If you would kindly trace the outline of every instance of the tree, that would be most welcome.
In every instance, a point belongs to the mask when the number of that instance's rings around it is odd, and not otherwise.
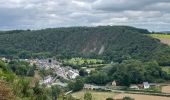
[[[81,76],[87,76],[88,74],[84,69],[80,69],[79,74]]]
[[[0,60],[0,69],[4,70],[2,71],[7,71],[7,68],[4,62]]]
[[[93,83],[101,85],[106,84],[109,80],[109,76],[106,76],[108,75],[104,72],[99,72],[95,73],[92,73],[92,75],[88,76],[86,80],[88,83]]]
[[[38,82],[37,82],[33,88],[33,90],[34,94],[33,92],[34,98],[33,96],[34,99],[32,100],[48,100],[48,97],[45,89],[41,86],[40,86]]]
[[[106,100],[113,100],[115,99],[108,97],[110,98],[106,98]]]
[[[87,91],[84,95],[84,100],[92,100],[92,94],[88,92]]]
[[[68,85],[68,88],[73,91],[75,92],[80,90],[83,89],[84,85],[84,81],[80,78],[77,78],[74,82],[70,82]]]
[[[59,95],[61,91],[59,87],[56,85],[54,86],[51,87],[52,92],[51,90],[52,94],[52,98],[53,100],[57,100],[57,98]]]
[[[135,100],[133,98],[129,97],[125,97],[121,100]]]

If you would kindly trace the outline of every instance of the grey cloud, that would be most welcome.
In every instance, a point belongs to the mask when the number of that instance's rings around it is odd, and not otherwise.
[[[145,28],[152,30],[167,30],[170,26],[170,14],[169,10],[170,2],[169,0],[0,0],[0,29],[37,29],[53,27],[77,26],[85,26],[108,25],[130,25],[138,27]]]
[[[143,9],[143,8],[148,6],[149,5],[157,3],[165,3],[170,2],[169,0],[98,0],[93,4],[93,8],[95,9],[109,11],[115,11],[130,10],[139,10]]]

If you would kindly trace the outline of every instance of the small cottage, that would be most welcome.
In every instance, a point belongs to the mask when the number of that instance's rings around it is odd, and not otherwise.
[[[117,85],[115,79],[112,83],[112,86],[116,86]]]
[[[144,89],[146,89],[150,88],[150,84],[147,82],[143,82]]]

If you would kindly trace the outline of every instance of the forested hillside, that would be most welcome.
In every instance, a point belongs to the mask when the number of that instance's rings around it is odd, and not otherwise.
[[[143,34],[149,34],[148,30],[141,29],[125,26],[101,26],[97,27],[78,27],[62,28],[58,28],[38,30],[29,30],[25,31],[19,30],[12,31],[0,32],[0,56],[16,57],[25,58],[45,56],[55,56],[61,58],[81,57],[85,57],[105,59],[105,60],[112,61],[120,62],[127,59],[138,59],[142,61],[157,60],[161,64],[170,65],[170,48],[166,45],[161,44],[159,40],[149,37]]]

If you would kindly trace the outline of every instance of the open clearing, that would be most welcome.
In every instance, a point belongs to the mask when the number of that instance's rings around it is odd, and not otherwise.
[[[165,44],[168,44],[170,47],[170,38],[157,38],[160,39],[161,42]]]
[[[166,93],[170,93],[170,86],[163,86],[162,88],[162,92]]]
[[[136,100],[170,100],[170,98],[169,97],[155,96],[146,95],[134,94],[128,94],[124,93],[118,94],[110,92],[102,92],[90,91],[86,91],[88,92],[90,92],[92,94],[93,98],[93,100],[106,100],[106,98],[110,97],[116,99],[122,99],[124,97],[128,96],[134,98]],[[73,92],[72,96],[78,99],[83,100],[84,100],[83,97],[84,97],[84,93],[85,93],[87,92],[85,91],[82,91],[74,93]]]
[[[119,94],[114,97],[114,99],[121,99],[126,96],[134,98],[136,100],[170,100],[170,98],[168,97],[154,96],[145,95],[133,94],[129,94],[121,93],[123,94]]]
[[[162,43],[167,44],[170,46],[170,35],[164,34],[147,34],[147,35],[152,37],[155,38],[159,39]]]
[[[89,91],[81,91],[79,92],[73,93],[72,96],[78,99],[83,100],[84,100],[83,97],[84,97],[84,93],[89,92],[92,94],[93,100],[107,100],[105,99],[109,97],[113,97],[117,94],[109,92],[103,92]]]

